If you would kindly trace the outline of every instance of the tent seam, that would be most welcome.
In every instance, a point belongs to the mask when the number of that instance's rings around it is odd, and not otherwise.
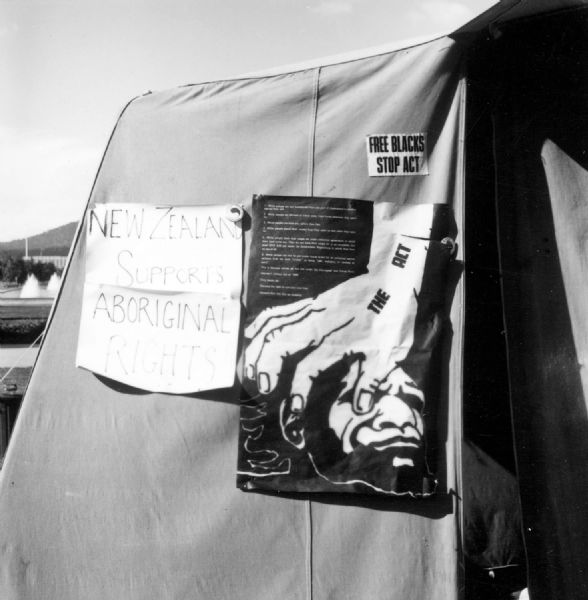
[[[321,68],[315,70],[313,79],[312,102],[310,120],[307,163],[307,195],[312,197],[314,190],[314,172],[315,144],[318,104],[319,80]]]
[[[312,89],[312,101],[309,126],[309,134],[307,154],[307,187],[306,192],[309,197],[313,195],[314,189],[315,142],[318,107],[319,87],[319,82],[321,67],[314,70]],[[312,600],[313,596],[313,586],[312,547],[313,543],[312,534],[312,503],[309,495],[305,502],[306,507],[305,514],[306,543],[305,552],[306,592],[306,596],[307,600]]]
[[[512,378],[510,358],[510,348],[505,303],[504,277],[503,260],[501,244],[502,238],[500,228],[500,208],[498,162],[495,106],[491,115],[492,135],[492,156],[494,172],[494,193],[496,234],[502,314],[502,323],[504,335],[509,403],[514,461],[517,479],[517,495],[521,517],[521,536],[524,552],[527,577],[527,585],[530,571],[526,538],[524,529],[525,519],[523,510],[519,476],[520,472],[516,439],[517,435],[515,425],[512,390]]]
[[[240,74],[223,78],[200,81],[155,90],[151,90],[147,93],[157,93],[170,90],[214,84],[253,81],[276,78],[310,72],[319,69],[339,66],[407,51],[441,40],[445,38],[453,42],[457,41],[450,36],[455,32],[433,34],[435,36],[401,47],[395,47],[391,49],[379,49],[375,48],[375,54],[360,55],[356,57],[344,58],[337,60],[337,57],[320,57],[316,60],[325,60],[325,64],[313,65],[307,65],[303,64],[298,68],[296,64],[290,65],[278,65],[267,69],[267,74],[263,71],[251,73]],[[328,62],[330,58],[334,58],[334,62]],[[287,70],[273,72],[282,68]],[[370,51],[368,47],[365,51]]]
[[[313,584],[312,577],[313,579],[312,564],[312,508],[310,496],[306,500],[305,522],[306,528],[305,568],[306,574],[306,594],[307,600],[312,600],[313,596]]]
[[[461,583],[465,583],[463,556],[463,550],[465,546],[464,531],[463,474],[462,454],[463,450],[463,381],[464,361],[463,350],[465,326],[465,311],[467,291],[464,278],[461,287],[460,336],[459,347],[460,351],[459,378],[461,393],[460,399],[456,406],[457,414],[454,422],[457,430],[454,452],[456,473],[456,485],[457,489],[456,502],[457,521],[459,541],[461,548],[461,563],[457,581],[461,578]],[[465,216],[467,199],[465,185],[466,163],[466,121],[467,99],[467,78],[466,65],[462,62],[460,82],[460,111],[458,129],[458,171],[459,175],[458,184],[459,188],[460,224],[462,240],[465,241]],[[462,242],[462,259],[465,265],[467,250]]]

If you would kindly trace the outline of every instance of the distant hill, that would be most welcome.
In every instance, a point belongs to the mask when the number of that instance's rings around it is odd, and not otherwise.
[[[72,222],[36,235],[28,238],[29,256],[40,255],[67,255],[75,234],[78,222]],[[21,238],[7,242],[0,242],[0,258],[5,258],[10,255],[20,259],[25,254],[25,239]]]

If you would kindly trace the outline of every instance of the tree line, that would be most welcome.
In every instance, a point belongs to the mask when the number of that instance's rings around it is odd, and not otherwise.
[[[52,262],[47,263],[20,259],[9,256],[5,258],[0,258],[0,281],[6,283],[12,283],[23,284],[30,274],[34,274],[37,279],[41,282],[47,282],[53,273],[60,272]]]

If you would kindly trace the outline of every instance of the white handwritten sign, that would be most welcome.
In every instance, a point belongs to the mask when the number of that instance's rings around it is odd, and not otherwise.
[[[232,386],[234,379],[240,310],[242,246],[242,231],[239,224],[229,220],[228,206],[157,207],[137,204],[101,204],[90,210],[87,221],[86,276],[76,365],[137,388],[170,393],[187,393]]]

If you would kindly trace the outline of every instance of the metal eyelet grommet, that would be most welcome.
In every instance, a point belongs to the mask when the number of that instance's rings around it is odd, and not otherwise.
[[[450,252],[450,255],[454,253],[456,249],[456,245],[455,241],[451,238],[450,237],[446,237],[442,239],[440,243],[448,248]]]
[[[226,218],[232,222],[237,222],[242,220],[244,215],[244,209],[242,205],[233,205],[227,210],[227,214]]]

